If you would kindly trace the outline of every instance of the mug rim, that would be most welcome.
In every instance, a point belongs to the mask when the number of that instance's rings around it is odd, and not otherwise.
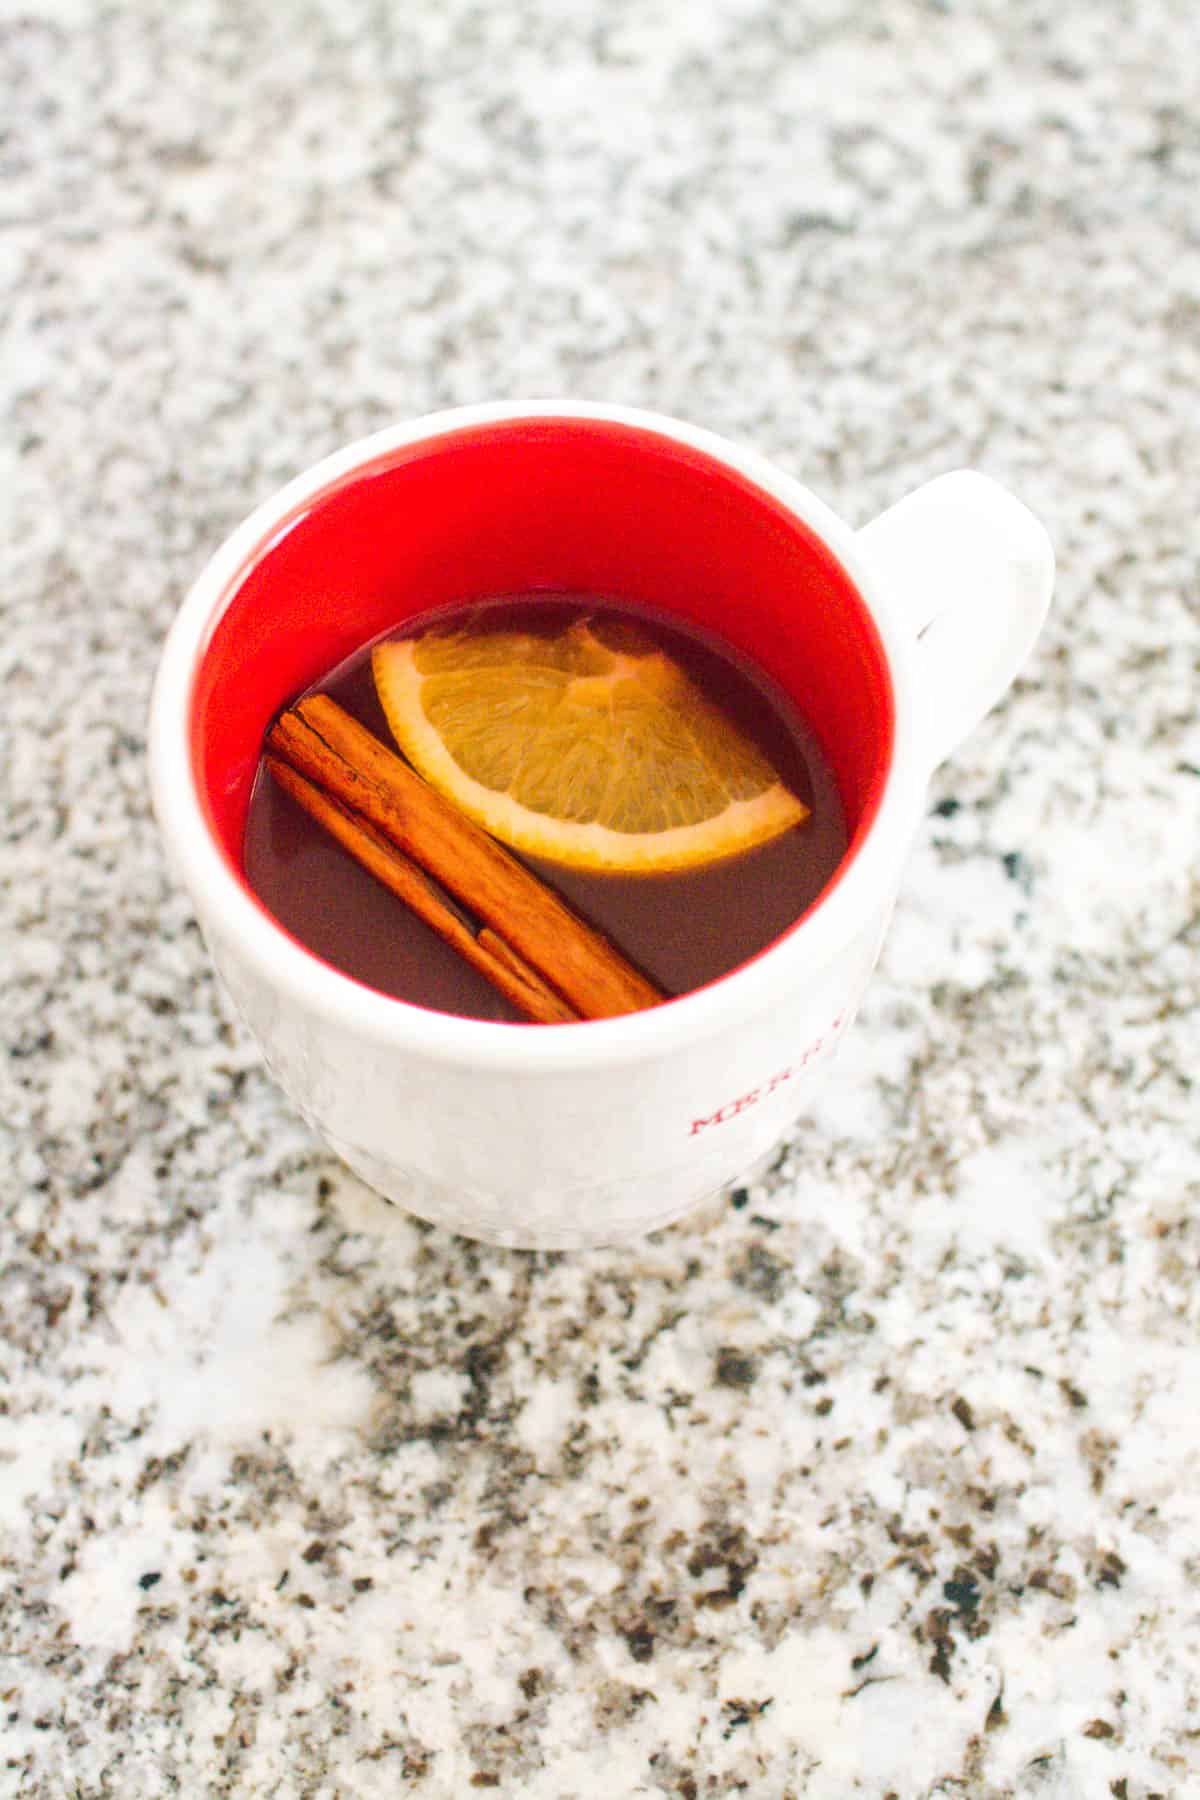
[[[150,709],[148,749],[153,807],[174,868],[191,895],[203,932],[234,944],[271,984],[307,1011],[373,1042],[457,1064],[502,1069],[514,1075],[637,1061],[708,1038],[735,1021],[771,1009],[803,973],[818,974],[891,901],[897,859],[904,854],[916,824],[924,783],[917,750],[910,637],[848,526],[817,496],[758,452],[712,431],[646,409],[599,402],[552,398],[490,402],[438,410],[367,435],[320,459],[258,505],[209,557],[181,604],[163,646]],[[266,555],[281,531],[325,493],[378,460],[415,443],[498,423],[553,419],[609,422],[678,442],[733,470],[775,500],[822,541],[856,590],[879,636],[893,692],[893,741],[877,809],[862,842],[807,913],[764,949],[722,977],[653,1008],[619,1017],[531,1028],[434,1011],[370,988],[307,951],[257,903],[234,874],[213,835],[196,783],[189,742],[193,685],[212,637],[248,569]]]

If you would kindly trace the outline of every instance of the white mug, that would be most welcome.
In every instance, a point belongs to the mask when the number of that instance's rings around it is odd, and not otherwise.
[[[935,479],[857,533],[760,455],[685,423],[629,408],[566,401],[476,406],[432,415],[369,437],[327,458],[262,505],[218,550],[184,601],[164,649],[151,711],[150,750],[155,808],[171,858],[189,891],[217,969],[283,1089],[322,1139],[380,1195],[452,1230],[508,1246],[574,1249],[662,1227],[748,1170],[785,1134],[854,1015],[879,951],[932,770],[1005,691],[1035,641],[1050,598],[1054,557],[1042,526],[990,478],[964,470]],[[478,1021],[425,1010],[367,988],[330,967],[290,937],[249,891],[239,865],[240,833],[263,730],[278,708],[364,640],[437,600],[554,587],[638,597],[716,625],[790,691],[833,761],[848,818],[851,845],[837,873],[805,916],[761,954],[709,986],[641,1013],[596,1022],[530,1026]]]

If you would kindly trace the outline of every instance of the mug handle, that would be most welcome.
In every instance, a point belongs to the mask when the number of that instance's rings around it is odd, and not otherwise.
[[[1044,527],[1023,504],[988,476],[966,469],[940,476],[898,502],[858,532],[857,539],[917,640],[917,694],[927,770],[932,770],[968,735],[1008,688],[1036,641],[1047,611],[1054,579],[1054,554]]]

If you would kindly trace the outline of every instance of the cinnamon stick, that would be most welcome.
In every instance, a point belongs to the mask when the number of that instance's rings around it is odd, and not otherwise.
[[[504,945],[566,999],[577,1016],[594,1019],[636,1011],[660,1003],[665,996],[602,934],[587,924],[523,865],[433,789],[412,768],[326,695],[313,695],[282,715],[268,735],[268,750],[369,823],[382,838],[417,863],[497,934]]]
[[[415,912],[529,1018],[540,1023],[574,1022],[580,1016],[510,947],[486,929],[475,934],[440,896],[422,870],[363,819],[312,784],[289,765],[268,755],[266,764],[273,778],[367,870]]]

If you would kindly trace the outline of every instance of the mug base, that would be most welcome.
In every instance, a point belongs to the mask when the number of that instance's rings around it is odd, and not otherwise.
[[[332,1150],[364,1186],[361,1204],[355,1207],[354,1228],[386,1236],[398,1210],[450,1233],[500,1248],[527,1251],[577,1251],[620,1245],[654,1233],[682,1220],[734,1186],[757,1179],[777,1155],[777,1144],[758,1155],[747,1169],[662,1208],[608,1220],[599,1228],[562,1220],[563,1198],[555,1202],[555,1217],[504,1217],[494,1200],[489,1202],[384,1164],[360,1149],[335,1142],[322,1133]]]

